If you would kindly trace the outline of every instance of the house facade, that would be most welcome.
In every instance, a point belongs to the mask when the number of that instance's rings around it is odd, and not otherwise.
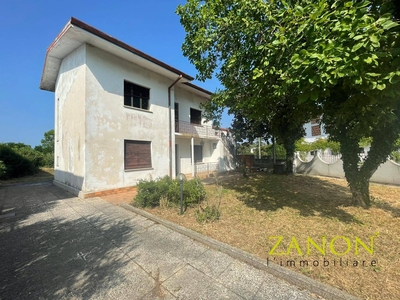
[[[174,177],[180,173],[194,175],[200,172],[225,171],[234,168],[233,145],[229,132],[214,129],[202,116],[200,104],[209,99],[212,93],[190,83],[192,77],[72,17],[47,51],[40,89],[55,92],[55,183],[75,194],[84,197],[99,192],[125,188],[135,186],[139,181],[168,175]]]
[[[304,139],[306,142],[311,143],[318,139],[323,138],[327,138],[328,136],[325,132],[324,125],[325,124],[321,123],[319,119],[314,119],[304,125],[305,133],[305,135]]]

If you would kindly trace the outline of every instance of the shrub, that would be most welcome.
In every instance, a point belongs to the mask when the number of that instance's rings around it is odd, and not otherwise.
[[[54,168],[54,153],[46,153],[42,155],[44,156],[43,157],[41,167]]]
[[[173,180],[168,176],[166,176],[157,180],[140,181],[138,185],[138,192],[134,200],[137,205],[141,207],[152,207],[161,205],[159,201],[177,205],[180,203],[180,185],[178,180]],[[200,202],[205,198],[206,194],[204,187],[200,180],[196,178],[196,179],[189,180],[183,183],[183,198],[185,206]]]
[[[4,176],[5,178],[5,176],[7,169],[3,161],[0,161],[0,178],[1,180]]]
[[[2,179],[7,179],[29,175],[36,173],[41,165],[43,157],[42,154],[34,150],[30,146],[19,143],[9,143],[7,144],[0,144],[0,159],[5,167],[5,172],[1,175],[0,175]]]
[[[211,222],[218,220],[219,220],[220,214],[220,213],[219,209],[215,206],[214,205],[212,206],[207,206],[204,208],[200,207],[195,213],[196,219],[198,223]]]
[[[391,154],[391,160],[392,160],[397,163],[400,163],[400,152],[398,151],[393,151]]]

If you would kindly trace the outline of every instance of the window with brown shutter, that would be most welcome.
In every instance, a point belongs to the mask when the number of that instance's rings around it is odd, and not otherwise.
[[[151,142],[145,141],[139,141],[125,140],[125,170],[133,169],[152,168],[151,159]]]
[[[321,129],[320,125],[313,125],[315,126],[311,126],[312,136],[317,136],[321,135]]]

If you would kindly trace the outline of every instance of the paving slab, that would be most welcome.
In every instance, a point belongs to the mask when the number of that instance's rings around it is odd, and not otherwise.
[[[298,299],[305,300],[318,298],[306,289],[301,290],[295,285],[274,276],[245,259],[240,259],[231,255],[239,250],[219,251],[215,246],[215,242],[207,244],[200,239],[183,233],[178,229],[151,217],[116,206],[100,198],[78,199],[49,183],[40,184],[0,187],[0,197],[2,214],[8,213],[16,216],[0,218],[0,299]],[[346,299],[341,296],[335,299]]]

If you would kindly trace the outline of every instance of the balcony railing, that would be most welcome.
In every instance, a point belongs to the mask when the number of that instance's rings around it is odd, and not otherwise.
[[[211,126],[195,124],[178,120],[180,121],[175,121],[175,132],[184,135],[207,138],[215,139],[219,139],[221,136],[221,131],[215,129]]]

